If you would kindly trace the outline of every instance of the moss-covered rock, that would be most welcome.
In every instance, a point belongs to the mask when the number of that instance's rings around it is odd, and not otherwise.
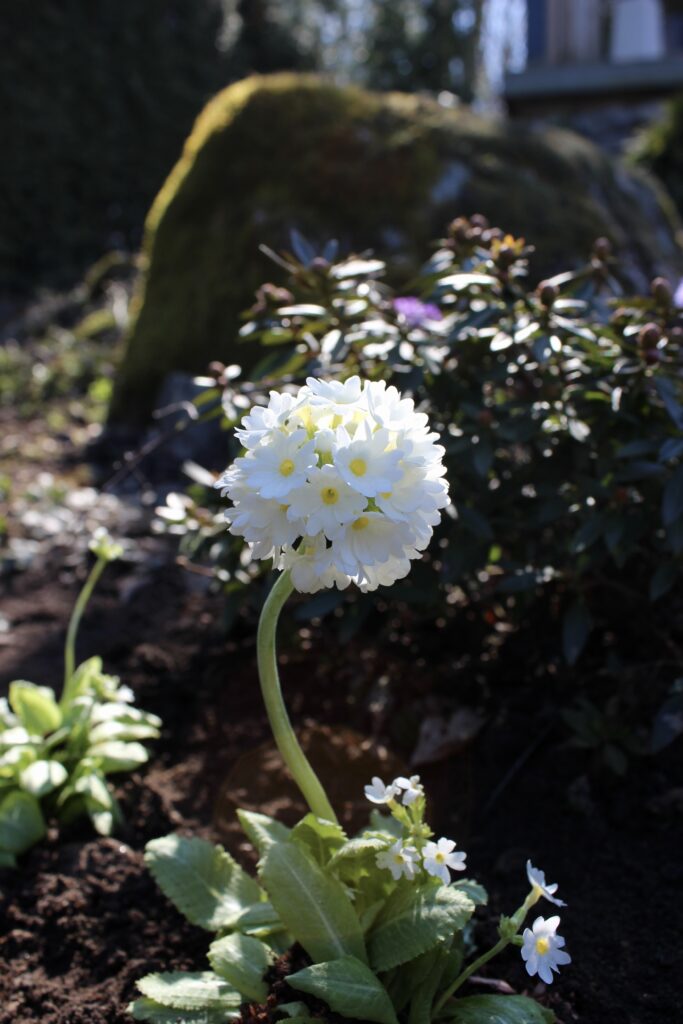
[[[147,220],[144,250],[147,265],[112,406],[112,420],[144,419],[152,406],[162,377],[171,370],[200,371],[213,359],[244,363],[250,358],[245,348],[235,349],[240,312],[250,304],[255,288],[272,274],[272,265],[257,251],[260,241],[282,248],[293,226],[320,243],[333,235],[348,249],[376,248],[397,274],[409,274],[426,247],[455,215],[481,212],[508,231],[527,237],[537,248],[534,273],[548,273],[585,258],[596,235],[608,234],[624,261],[624,274],[634,286],[645,286],[648,275],[680,268],[680,254],[658,192],[645,178],[628,173],[579,136],[557,130],[538,131],[443,108],[434,101],[402,94],[373,94],[358,89],[336,87],[311,76],[280,75],[247,79],[219,93],[202,112],[178,162],[154,203]]]

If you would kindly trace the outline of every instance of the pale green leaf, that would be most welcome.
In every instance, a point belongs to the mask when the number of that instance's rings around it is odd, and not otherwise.
[[[348,859],[357,859],[369,855],[373,855],[385,849],[391,840],[389,836],[382,836],[367,834],[348,840],[336,851],[330,861],[330,867],[333,868],[339,865],[341,861]]]
[[[142,994],[162,1006],[185,1010],[237,1010],[243,1000],[239,994],[225,981],[210,971],[201,972],[180,972],[158,973],[148,975],[137,982],[137,987]]]
[[[474,880],[466,878],[459,879],[451,884],[452,888],[464,893],[476,906],[485,906],[488,902],[488,893],[484,887]]]
[[[410,886],[397,888],[390,897],[372,929],[369,940],[370,964],[378,971],[384,971],[413,959],[443,941],[450,940],[455,932],[462,930],[474,911],[475,905],[465,894],[451,887],[443,886],[420,890]]]
[[[249,906],[239,915],[234,924],[234,928],[244,934],[260,939],[270,938],[273,934],[286,932],[284,926],[272,905],[269,901],[262,901]]]
[[[363,961],[367,960],[361,927],[353,907],[341,883],[336,879],[324,873],[307,854],[291,842],[278,842],[270,846],[262,862],[261,877],[272,903],[285,926],[315,961],[333,960],[345,955],[352,955]]]
[[[62,714],[56,701],[54,692],[51,688],[39,686],[23,680],[11,682],[9,689],[9,701],[12,708],[30,734],[43,736],[59,727],[62,720]]]
[[[378,1024],[399,1024],[387,991],[376,976],[368,967],[353,956],[345,956],[332,961],[314,964],[286,978],[291,986],[323,1000],[334,1011],[344,1016]]]
[[[89,730],[89,743],[93,745],[111,740],[126,741],[135,741],[158,738],[159,734],[157,726],[140,722],[124,722],[114,719],[101,722]]]
[[[106,774],[131,771],[148,761],[149,755],[146,749],[140,743],[112,740],[99,743],[89,747],[88,755],[101,759],[102,770]]]
[[[251,812],[239,809],[237,814],[241,827],[255,848],[262,856],[273,843],[287,840],[292,831],[286,826],[271,817],[255,812]]]
[[[257,939],[236,932],[212,943],[209,949],[208,958],[215,973],[227,981],[248,1000],[264,1002],[269,990],[263,979],[272,959],[266,946]]]
[[[46,829],[45,824],[38,800],[31,794],[19,790],[15,790],[4,796],[0,802],[0,849],[12,854],[21,854],[44,836]]]
[[[448,1014],[444,1017],[454,1024],[553,1024],[555,1017],[553,1012],[527,997],[515,995],[508,996],[498,995],[477,995],[456,1000],[448,1008]]]
[[[144,997],[135,1001],[126,1008],[134,1020],[150,1022],[148,1024],[226,1024],[227,1021],[235,1019],[238,1015],[238,1011],[230,1012],[223,1010],[181,1010],[161,1005],[153,1000]]]
[[[295,826],[291,833],[291,840],[308,852],[318,864],[324,867],[335,853],[342,847],[346,839],[346,835],[341,826],[317,817],[310,812]]]
[[[62,763],[52,760],[38,760],[24,768],[19,775],[19,781],[22,788],[36,797],[41,797],[62,785],[66,780],[69,774]]]
[[[233,926],[245,909],[258,902],[262,896],[260,888],[222,847],[197,838],[187,839],[174,834],[150,841],[145,848],[145,862],[162,891],[189,921],[210,931],[219,931]]]

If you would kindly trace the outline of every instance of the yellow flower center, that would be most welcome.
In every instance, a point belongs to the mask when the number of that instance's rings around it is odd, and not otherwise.
[[[548,939],[544,937],[540,937],[542,938],[537,939],[535,945],[536,952],[540,955],[545,955],[549,952],[550,948],[550,943]]]
[[[389,500],[392,496],[392,492],[390,491],[388,492],[382,492],[380,493],[380,497],[385,500]]]
[[[446,859],[444,854],[441,852],[437,852],[434,857],[435,861],[439,864],[444,864]]]
[[[331,505],[337,503],[339,496],[337,489],[331,486],[326,486],[321,492],[321,497],[324,504]]]
[[[356,476],[361,477],[365,475],[367,471],[367,465],[365,460],[361,458],[356,458],[350,461],[349,466],[352,473]]]
[[[290,459],[284,459],[281,463],[279,468],[280,474],[286,477],[291,475],[295,471],[295,466],[294,462]]]
[[[361,516],[353,522],[352,527],[353,531],[359,531],[364,529],[369,525],[369,520],[367,516]]]
[[[393,858],[395,863],[401,865],[402,865],[404,859],[401,853],[396,853]]]

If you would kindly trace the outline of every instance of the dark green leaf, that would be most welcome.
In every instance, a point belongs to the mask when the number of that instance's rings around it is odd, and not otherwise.
[[[388,970],[421,955],[439,943],[451,938],[455,932],[462,930],[474,911],[475,906],[465,893],[450,887],[443,886],[420,890],[410,886],[397,888],[389,898],[370,933],[369,940],[370,963],[376,971]]]
[[[315,964],[287,977],[288,983],[293,987],[323,1000],[334,1011],[344,1016],[378,1024],[398,1024],[390,998],[384,987],[368,967],[353,956],[345,956],[332,961]]]
[[[450,1008],[446,1019],[453,1024],[553,1024],[555,1017],[553,1013],[527,997],[519,996],[480,995],[457,999]]]
[[[562,630],[563,638],[563,650],[565,658],[570,665],[575,664],[583,650],[593,627],[593,620],[586,606],[581,602],[577,601],[568,608],[563,618]]]

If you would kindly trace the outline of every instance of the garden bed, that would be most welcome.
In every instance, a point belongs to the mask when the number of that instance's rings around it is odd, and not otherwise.
[[[86,616],[79,644],[84,654],[96,653],[135,690],[139,705],[164,717],[164,731],[147,770],[131,777],[118,790],[128,823],[115,839],[95,838],[86,824],[59,837],[55,833],[22,858],[20,871],[0,874],[0,955],[9,968],[0,977],[0,1022],[39,1021],[43,1024],[123,1024],[136,980],[152,970],[203,969],[210,935],[186,923],[155,886],[142,861],[144,842],[175,829],[222,841],[241,859],[251,855],[233,825],[234,801],[260,803],[268,779],[272,795],[266,811],[295,817],[292,794],[273,766],[255,672],[253,633],[243,625],[227,641],[221,627],[221,599],[189,585],[193,579],[169,562],[132,581],[125,567],[111,574]],[[493,964],[482,989],[503,974],[517,991],[533,991],[566,1024],[654,1024],[674,1017],[683,965],[680,937],[683,927],[683,771],[676,743],[656,759],[634,761],[623,781],[595,773],[582,752],[570,748],[552,711],[560,696],[549,678],[497,689],[485,703],[482,730],[460,751],[421,770],[437,825],[469,852],[469,865],[491,892],[490,912],[478,926],[477,937],[490,938],[498,912],[513,910],[524,893],[523,865],[528,855],[558,881],[570,907],[563,924],[573,963],[547,992],[528,979],[514,953]],[[386,675],[392,721],[407,720],[457,687],[467,703],[483,701],[467,672],[456,672],[450,630],[430,642],[430,660],[414,671],[408,620],[399,619],[393,641],[360,632],[351,644],[341,644],[330,626],[299,627],[293,643],[283,646],[283,684],[294,719],[342,725],[352,767],[346,774],[337,761],[335,801],[353,821],[360,780],[382,742],[388,739],[400,764],[411,752],[377,709],[377,680]],[[0,647],[0,680],[22,679],[58,683],[63,632],[78,584],[65,556],[55,552],[50,564],[16,577],[2,611],[11,626]],[[510,681],[522,666],[509,665]]]

